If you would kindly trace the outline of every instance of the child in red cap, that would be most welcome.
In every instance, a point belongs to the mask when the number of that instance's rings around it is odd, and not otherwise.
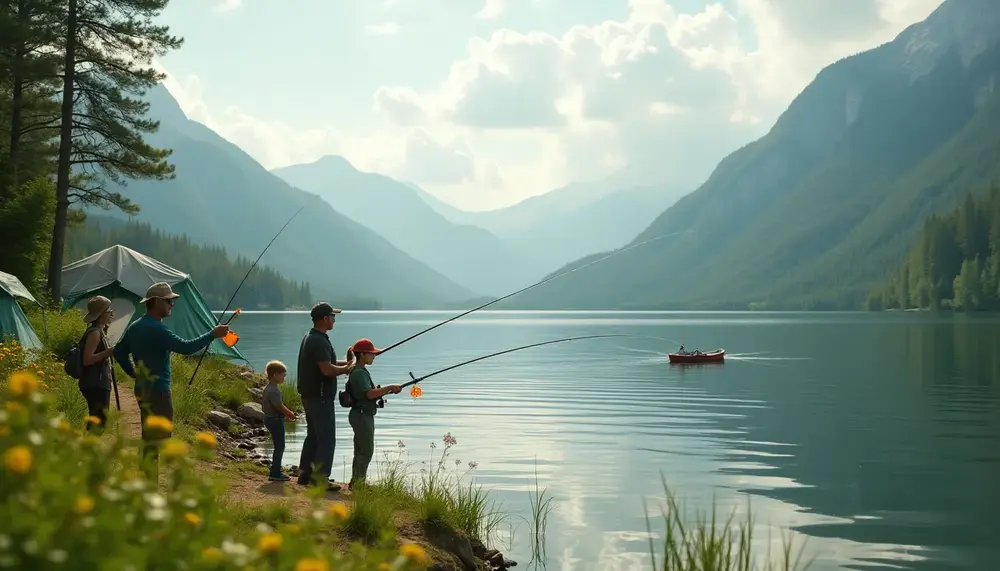
[[[398,394],[402,390],[399,384],[376,389],[366,365],[372,364],[377,354],[381,352],[369,339],[363,338],[351,346],[357,362],[349,377],[350,392],[353,402],[349,415],[349,421],[354,433],[354,454],[352,466],[352,476],[348,488],[354,490],[356,485],[363,484],[367,474],[367,470],[374,453],[374,440],[375,424],[374,417],[377,411],[377,400],[389,393]]]

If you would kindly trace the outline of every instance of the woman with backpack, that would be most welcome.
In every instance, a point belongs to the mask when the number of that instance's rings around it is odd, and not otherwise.
[[[96,296],[88,300],[87,309],[88,313],[84,318],[87,328],[79,343],[82,366],[79,382],[79,388],[87,403],[89,415],[100,419],[100,423],[95,425],[88,424],[87,430],[102,432],[106,421],[113,381],[111,359],[113,347],[107,340],[105,333],[113,317],[110,299],[103,296]]]

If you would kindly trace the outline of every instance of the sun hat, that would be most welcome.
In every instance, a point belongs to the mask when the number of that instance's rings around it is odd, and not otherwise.
[[[367,353],[378,354],[382,352],[382,350],[375,347],[372,341],[366,338],[362,338],[355,343],[352,347],[352,349],[355,354],[362,353]]]
[[[87,313],[83,319],[85,323],[91,323],[95,321],[104,313],[110,309],[111,305],[111,300],[103,296],[98,295],[89,299],[87,305]]]
[[[153,283],[148,289],[145,296],[140,302],[140,304],[145,304],[148,300],[156,298],[167,299],[174,299],[180,297],[179,294],[174,293],[168,283],[164,282]]]

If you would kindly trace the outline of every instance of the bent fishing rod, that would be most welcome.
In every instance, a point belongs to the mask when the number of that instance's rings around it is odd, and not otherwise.
[[[381,351],[380,355],[430,331],[460,318],[464,316],[529,290],[548,282],[606,260],[616,255],[655,241],[687,232],[679,231],[663,235],[616,250],[602,257],[559,274],[549,276],[538,282],[459,314],[412,335],[387,347]]]
[[[296,216],[307,206],[304,203],[284,224],[270,241],[254,262],[246,273],[217,319],[216,325],[219,325],[223,316],[229,308],[241,288],[264,254]],[[195,369],[188,383],[189,387],[192,384],[201,364],[211,345],[211,342],[205,348],[200,356]],[[240,310],[237,310],[227,323],[231,322],[238,314]]]
[[[442,373],[473,363],[483,360],[501,355],[531,348],[547,345],[578,340],[617,337],[630,337],[633,335],[623,334],[601,334],[599,335],[591,335],[563,338],[530,344],[512,348],[482,356],[472,359],[441,369],[420,377],[415,377],[412,372],[408,373],[412,380],[400,385],[401,388],[416,384]]]

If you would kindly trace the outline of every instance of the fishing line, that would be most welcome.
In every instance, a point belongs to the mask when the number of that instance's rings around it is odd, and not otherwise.
[[[241,288],[264,254],[293,219],[305,208],[306,204],[303,204],[286,222],[275,235],[260,254],[248,270],[217,319],[216,325],[219,325],[223,316],[229,308]],[[205,348],[200,357],[191,378],[188,383],[190,387],[211,344],[210,342]],[[233,319],[239,315],[240,311],[238,308],[226,323],[230,323]]]
[[[558,278],[598,263],[619,254],[635,248],[661,239],[678,235],[691,230],[687,230],[663,235],[616,250],[609,254],[580,266],[570,269],[565,272],[547,277],[538,282],[459,314],[410,336],[383,349],[380,355],[421,335],[464,316],[504,300]]]
[[[483,360],[501,355],[531,348],[570,341],[590,339],[617,337],[631,337],[631,335],[625,334],[604,334],[600,335],[592,335],[563,338],[525,345],[496,352],[458,363],[419,377],[414,377],[413,373],[409,371],[409,375],[412,380],[400,385],[403,388],[416,384],[442,373],[473,363]]]

